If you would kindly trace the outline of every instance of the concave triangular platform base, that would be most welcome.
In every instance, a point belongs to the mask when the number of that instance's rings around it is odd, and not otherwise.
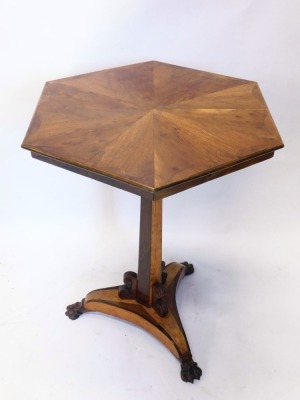
[[[164,316],[159,315],[157,308],[144,306],[135,299],[128,299],[120,298],[120,286],[113,287],[92,291],[80,302],[74,304],[67,307],[66,315],[71,319],[77,319],[82,313],[86,312],[97,311],[121,318],[137,325],[141,326],[163,343],[181,363],[181,377],[183,381],[189,382],[193,383],[194,379],[201,379],[202,371],[193,360],[190,349],[177,309],[175,296],[178,285],[183,277],[192,273],[193,269],[192,264],[184,263],[181,264],[173,262],[165,267],[163,271],[165,278],[163,285],[164,296],[166,315]]]

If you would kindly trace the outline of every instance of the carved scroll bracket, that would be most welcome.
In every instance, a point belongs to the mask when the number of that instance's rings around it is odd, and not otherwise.
[[[161,283],[156,283],[153,287],[153,307],[158,314],[159,316],[164,317],[168,314],[167,293],[165,286]]]
[[[122,299],[134,299],[136,298],[137,288],[137,275],[135,272],[129,271],[124,273],[123,279],[124,285],[119,286],[119,297]]]

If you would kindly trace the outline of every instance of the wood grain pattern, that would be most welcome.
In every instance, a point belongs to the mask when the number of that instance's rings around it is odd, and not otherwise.
[[[152,201],[141,197],[141,204],[140,230],[139,251],[138,280],[137,294],[137,298],[140,303],[148,306],[152,305],[152,289],[154,284],[162,282],[161,281],[162,249],[162,200]]]
[[[164,284],[169,312],[163,317],[158,314],[154,308],[143,305],[135,299],[124,299],[119,297],[119,287],[114,287],[96,290],[88,293],[84,300],[67,307],[66,315],[72,319],[76,319],[82,314],[89,311],[96,311],[108,314],[128,321],[145,329],[169,349],[174,356],[180,360],[182,368],[181,372],[181,376],[184,381],[192,382],[196,379],[200,379],[202,372],[193,359],[183,326],[180,319],[175,300],[176,290],[182,278],[192,272],[189,263],[171,263],[165,268],[166,276],[166,280]]]
[[[47,82],[22,146],[47,160],[52,159],[141,189],[146,196],[168,188],[232,167],[250,159],[255,163],[261,157],[284,146],[257,83],[153,61]]]
[[[161,189],[152,191],[149,189],[144,189],[138,186],[98,173],[90,171],[81,167],[70,164],[38,153],[32,152],[32,157],[67,170],[104,183],[132,193],[151,200],[159,200],[190,188],[228,174],[250,166],[257,163],[270,159],[274,156],[274,152],[268,153],[244,160],[239,163],[209,172],[209,173],[183,181],[176,184],[165,187]]]

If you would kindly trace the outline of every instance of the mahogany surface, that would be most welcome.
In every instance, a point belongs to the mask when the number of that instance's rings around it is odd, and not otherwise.
[[[120,183],[124,183],[123,189],[132,191],[137,187],[144,197],[161,198],[184,189],[243,167],[243,163],[254,164],[267,155],[271,157],[275,150],[284,146],[256,82],[224,76],[153,61],[47,82],[44,89],[22,146],[39,158],[76,171],[100,180],[108,179],[110,184],[120,187]]]

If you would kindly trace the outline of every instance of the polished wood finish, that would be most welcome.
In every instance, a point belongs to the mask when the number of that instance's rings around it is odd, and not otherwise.
[[[152,289],[154,284],[161,282],[162,248],[162,200],[152,201],[141,197],[140,239],[139,246],[138,285],[137,298],[142,304],[149,306],[153,304],[152,297],[153,293]]]
[[[217,171],[212,171],[212,172],[199,177],[193,178],[155,191],[145,190],[139,187],[110,177],[86,170],[82,168],[36,153],[32,152],[33,158],[46,162],[59,167],[99,181],[124,190],[151,200],[158,200],[172,195],[206,182],[250,166],[257,163],[270,159],[274,156],[274,152],[267,153],[256,157],[245,160],[244,161]]]
[[[153,61],[47,82],[22,146],[30,151],[35,158],[141,196],[141,210],[138,273],[131,271],[125,272],[122,285],[90,292],[83,300],[67,307],[67,316],[74,320],[87,311],[98,311],[127,320],[144,328],[164,344],[181,361],[181,376],[184,381],[191,382],[200,378],[202,372],[193,360],[187,339],[179,317],[175,299],[176,289],[183,276],[193,273],[193,265],[186,262],[169,264],[166,268],[162,260],[162,199],[173,194],[273,157],[275,150],[284,146],[257,83]]]
[[[243,163],[257,163],[283,146],[281,139],[257,83],[158,62],[153,61],[47,82],[22,146],[30,150],[34,156],[105,182],[130,191],[136,190],[140,196],[155,199],[164,197],[189,187],[223,175],[235,169],[243,168]]]
[[[187,263],[171,263],[165,268],[166,276],[166,280],[164,284],[164,288],[166,292],[166,299],[168,306],[168,313],[163,317],[159,315],[153,307],[148,307],[142,304],[136,299],[121,299],[119,296],[119,287],[114,287],[96,290],[89,293],[83,300],[72,305],[68,306],[66,314],[70,319],[76,319],[81,315],[86,312],[96,311],[115,316],[133,323],[145,329],[154,336],[169,349],[174,356],[181,362],[181,376],[184,381],[193,383],[194,379],[201,379],[202,371],[193,360],[189,345],[177,309],[175,297],[177,288],[182,278],[186,275],[190,275],[192,266]]]

